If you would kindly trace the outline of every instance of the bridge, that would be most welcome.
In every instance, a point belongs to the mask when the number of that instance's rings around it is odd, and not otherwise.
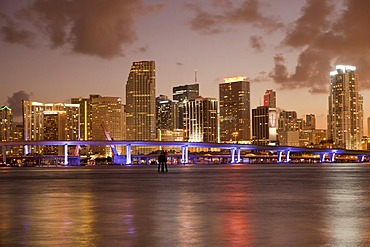
[[[2,147],[2,155],[4,165],[7,159],[6,152],[7,149],[13,146],[24,146],[25,155],[27,155],[28,146],[64,146],[64,165],[68,165],[68,146],[110,146],[117,145],[126,147],[126,155],[113,155],[113,164],[132,164],[132,159],[131,148],[135,146],[177,147],[181,148],[181,163],[185,164],[189,164],[189,148],[211,148],[223,150],[229,150],[229,155],[231,163],[237,164],[242,162],[241,151],[245,150],[252,151],[268,152],[276,154],[278,164],[282,162],[290,163],[292,153],[302,153],[319,155],[320,159],[320,162],[334,162],[336,155],[356,156],[358,162],[364,162],[369,159],[370,151],[366,150],[352,150],[340,149],[318,148],[312,148],[288,146],[253,145],[249,144],[225,143],[186,142],[168,141],[135,141],[109,140],[111,141],[101,140],[97,141],[91,140],[64,140],[59,141],[29,141],[7,142],[0,142],[0,147]]]

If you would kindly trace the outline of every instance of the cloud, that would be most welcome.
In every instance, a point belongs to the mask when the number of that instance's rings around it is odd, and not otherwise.
[[[3,41],[8,43],[17,44],[22,44],[31,47],[34,39],[34,35],[33,33],[21,28],[18,23],[13,20],[4,14],[0,13],[0,24],[4,23],[2,27],[0,29],[0,36]]]
[[[264,15],[261,10],[262,8],[259,0],[244,0],[241,5],[237,7],[233,6],[232,2],[228,0],[225,0],[213,5],[213,9],[222,9],[215,12],[217,13],[211,13],[208,9],[205,11],[200,4],[189,4],[186,6],[195,12],[195,17],[190,22],[190,26],[192,30],[205,34],[215,34],[228,31],[230,26],[237,24],[249,24],[270,31],[283,27],[283,25],[273,17],[269,17]]]
[[[182,66],[185,65],[181,62],[176,62],[176,65],[178,66]]]
[[[111,58],[124,55],[124,49],[133,43],[137,38],[135,27],[135,23],[138,16],[141,16],[161,9],[161,5],[146,6],[142,0],[112,0],[108,1],[102,0],[34,0],[33,2],[17,12],[17,15],[13,17],[23,21],[23,23],[30,22],[35,29],[44,33],[47,37],[51,48],[69,47],[73,52],[87,55],[98,56],[102,58]],[[27,34],[18,31],[19,36]],[[5,28],[9,29],[10,25],[6,25]]]
[[[249,42],[250,46],[255,50],[259,52],[263,51],[263,50],[265,46],[265,44],[262,37],[261,36],[257,36],[255,35],[250,37]]]
[[[364,89],[370,89],[370,72],[368,69],[370,65],[370,33],[366,31],[370,22],[370,15],[366,14],[370,11],[370,1],[362,0],[343,0],[339,6],[337,2],[330,0],[307,0],[306,5],[302,9],[302,15],[289,28],[282,43],[284,47],[300,49],[294,72],[288,73],[283,54],[277,54],[274,59],[275,65],[270,75],[274,81],[284,89],[304,88],[308,88],[311,93],[327,93],[329,82],[329,72],[335,69],[335,64],[349,64],[357,67],[360,78],[360,86]],[[341,11],[337,10],[341,7]]]
[[[22,90],[17,92],[15,92],[10,98],[9,96],[7,102],[13,113],[13,117],[21,117],[22,115],[22,100],[29,100],[31,95]]]

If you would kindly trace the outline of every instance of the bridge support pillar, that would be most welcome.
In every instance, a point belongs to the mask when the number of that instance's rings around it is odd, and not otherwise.
[[[320,153],[320,163],[324,163],[325,161],[326,153]]]
[[[236,149],[237,153],[237,158],[236,162],[239,163],[241,163],[241,149],[239,148]]]
[[[332,164],[335,160],[335,153],[331,153],[330,156],[330,161]]]
[[[289,163],[290,161],[290,155],[291,151],[289,150],[287,150],[286,153],[286,163]]]
[[[365,158],[365,155],[359,155],[358,158],[358,162],[364,162]]]
[[[235,153],[236,149],[235,148],[231,148],[233,149],[230,149],[231,155],[231,163],[234,164],[235,162]]]
[[[66,143],[64,146],[64,165],[68,165],[68,146]]]
[[[132,163],[131,154],[131,145],[126,145],[126,164],[129,165]]]
[[[282,162],[282,156],[283,152],[281,151],[277,151],[277,162],[280,163]]]
[[[2,149],[3,161],[4,166],[6,163],[6,146],[2,146]]]
[[[188,152],[188,146],[183,146],[181,147],[182,153],[182,162],[183,164],[187,164],[189,163]]]
[[[28,145],[24,145],[24,147],[23,152],[25,156],[29,154],[29,149]]]

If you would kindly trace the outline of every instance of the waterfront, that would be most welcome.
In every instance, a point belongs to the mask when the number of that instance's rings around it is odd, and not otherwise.
[[[157,173],[156,166],[129,166],[30,168],[0,168],[0,246],[321,246],[368,246],[370,242],[370,163],[333,164],[265,165],[219,165],[169,166],[169,174]]]

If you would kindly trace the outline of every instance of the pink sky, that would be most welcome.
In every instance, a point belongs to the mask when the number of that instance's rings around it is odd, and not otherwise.
[[[124,90],[131,63],[142,60],[155,60],[157,68],[157,94],[171,95],[173,86],[194,83],[194,70],[198,71],[201,96],[218,98],[218,84],[226,77],[240,75],[249,77],[251,81],[251,108],[259,106],[265,90],[270,89],[277,91],[277,104],[280,109],[296,111],[300,117],[306,114],[316,114],[318,128],[325,128],[328,103],[329,72],[339,63],[357,66],[360,77],[360,91],[364,98],[364,120],[370,115],[367,105],[370,85],[370,71],[365,70],[370,66],[370,34],[366,31],[369,22],[370,0],[345,0],[341,1],[321,0],[249,0],[242,1],[220,0],[189,1],[151,0],[144,1],[112,0],[108,1],[100,0],[42,0],[27,1],[0,0],[0,104],[16,103],[23,97],[42,102],[68,102],[73,97],[87,97],[91,94],[100,94],[106,96],[125,96]]]

